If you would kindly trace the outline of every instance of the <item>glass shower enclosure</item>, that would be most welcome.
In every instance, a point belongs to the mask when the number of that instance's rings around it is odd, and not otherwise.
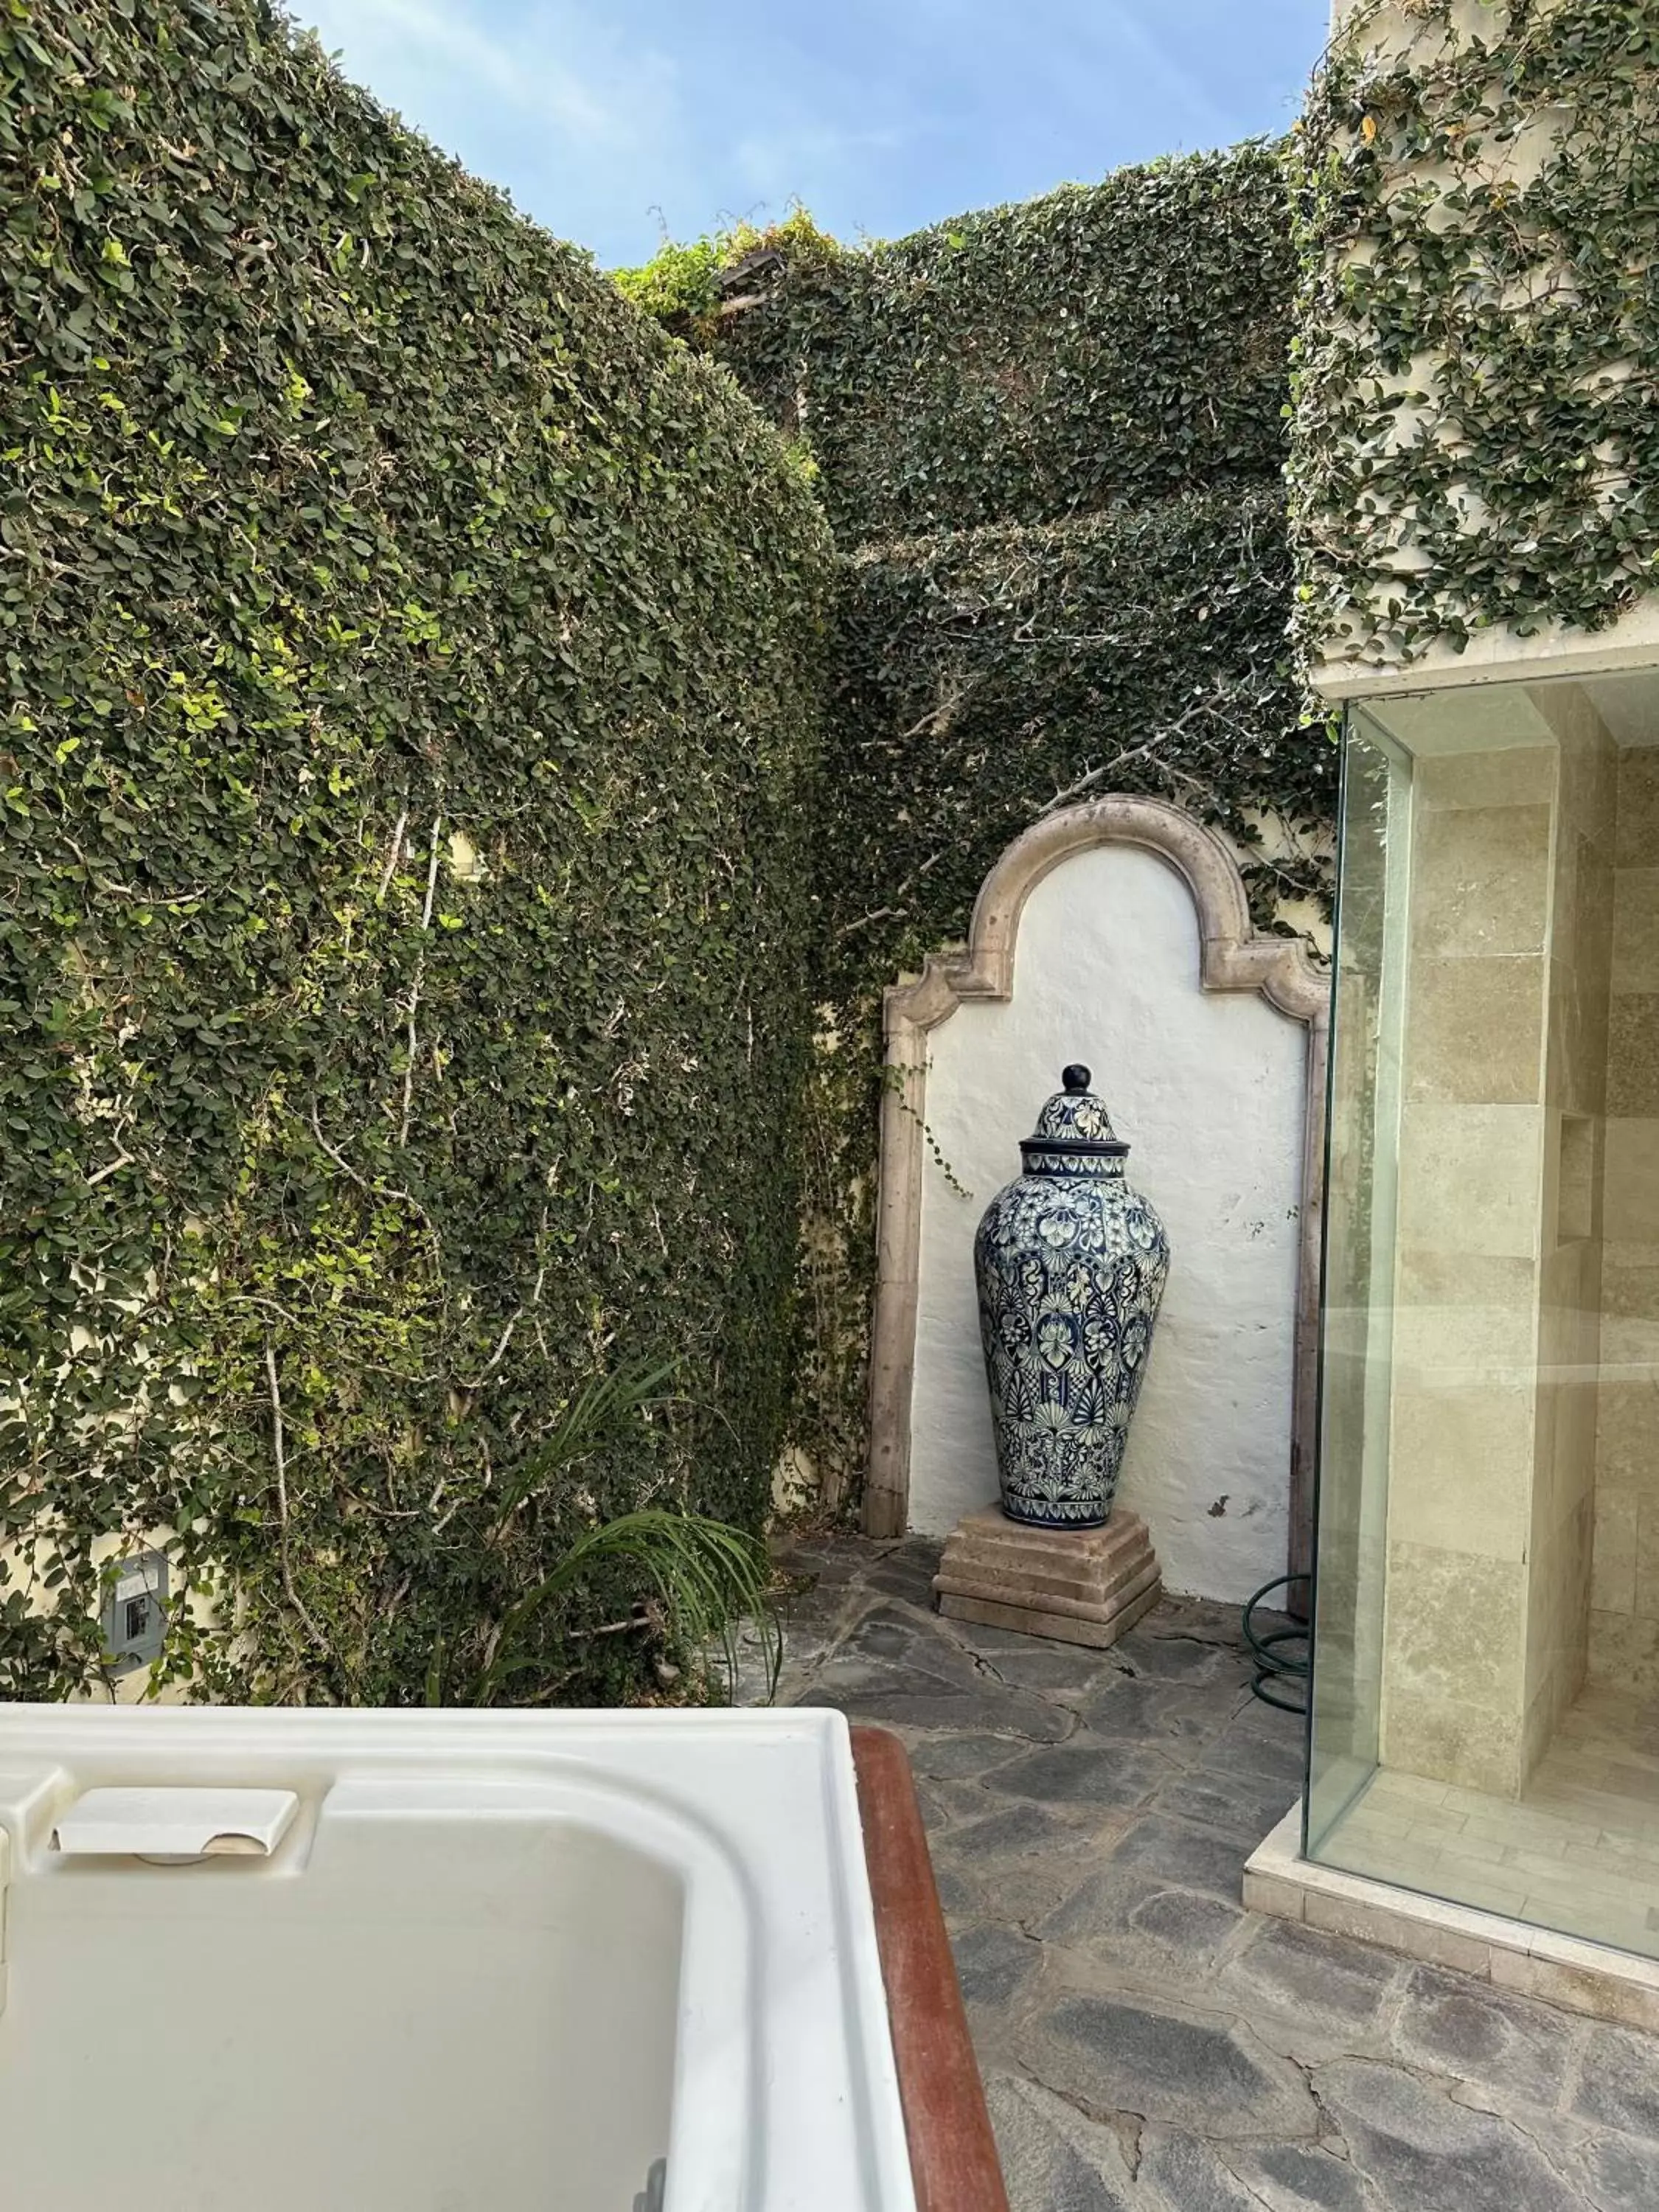
[[[1461,687],[1353,705],[1346,714],[1330,1103],[1313,1678],[1304,1854],[1315,1861],[1626,1949],[1659,1957],[1659,671],[1608,678]]]

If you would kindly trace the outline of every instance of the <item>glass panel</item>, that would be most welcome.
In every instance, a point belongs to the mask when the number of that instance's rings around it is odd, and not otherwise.
[[[1400,1040],[1411,812],[1410,758],[1363,709],[1350,714],[1343,766],[1337,976],[1332,1042],[1322,1326],[1321,1488],[1317,1548],[1318,1663],[1314,1680],[1305,1847],[1313,1850],[1377,1765],[1399,1121]]]
[[[1328,1182],[1316,1617],[1305,1850],[1328,1864],[1659,1957],[1659,670],[1610,678],[1462,688],[1353,708],[1346,726]]]

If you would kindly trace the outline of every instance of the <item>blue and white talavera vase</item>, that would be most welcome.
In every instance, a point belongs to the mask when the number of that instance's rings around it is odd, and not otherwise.
[[[1127,1145],[1115,1138],[1104,1103],[1090,1091],[1090,1070],[1074,1065],[1063,1071],[1063,1089],[1044,1105],[1034,1133],[1021,1144],[1023,1173],[992,1200],[978,1228],[975,1249],[980,1316],[992,1406],[1004,1512],[1017,1522],[1079,1529],[1102,1525],[1110,1515],[1132,1414],[1140,1389],[1169,1266],[1169,1243],[1156,1212],[1124,1178]]]

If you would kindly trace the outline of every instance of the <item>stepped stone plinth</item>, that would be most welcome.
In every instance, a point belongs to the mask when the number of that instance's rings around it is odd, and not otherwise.
[[[1104,1526],[1091,1529],[1043,1528],[1012,1521],[995,1504],[966,1516],[949,1537],[933,1586],[939,1610],[944,1616],[1094,1648],[1106,1648],[1119,1639],[1156,1601],[1161,1591],[1160,1571],[1144,1522],[1120,1506]]]

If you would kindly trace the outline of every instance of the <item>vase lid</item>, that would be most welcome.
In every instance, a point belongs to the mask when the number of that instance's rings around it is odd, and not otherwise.
[[[1061,1078],[1063,1088],[1049,1098],[1041,1111],[1030,1145],[1124,1157],[1128,1150],[1127,1145],[1116,1137],[1104,1102],[1091,1091],[1091,1072],[1080,1063],[1066,1066]]]

